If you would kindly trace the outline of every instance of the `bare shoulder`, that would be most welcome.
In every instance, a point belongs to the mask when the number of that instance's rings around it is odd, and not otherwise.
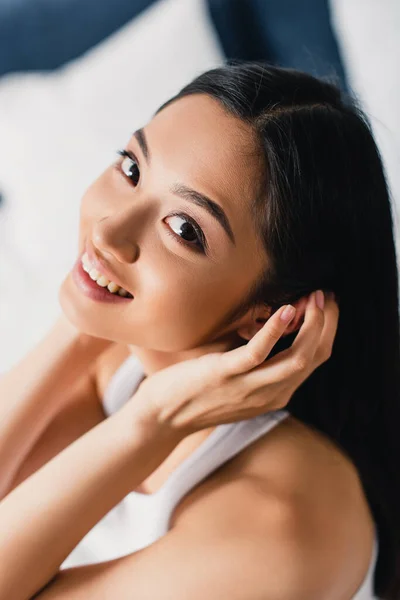
[[[324,435],[289,415],[276,427],[246,448],[217,470],[180,502],[173,516],[172,525],[188,525],[195,527],[197,521],[203,528],[205,523],[215,523],[218,514],[223,514],[225,519],[230,519],[232,529],[250,530],[253,524],[255,531],[258,527],[269,539],[261,549],[267,561],[268,548],[275,552],[291,546],[308,558],[327,583],[331,576],[333,588],[336,582],[344,597],[351,597],[363,582],[370,564],[374,538],[374,522],[356,468],[343,452]]]
[[[334,452],[329,456],[329,446],[311,431],[303,431],[302,425],[288,420],[248,447],[217,471],[195,488],[179,505],[180,515],[175,515],[173,524],[167,533],[140,550],[114,560],[63,570],[40,598],[44,600],[103,597],[106,590],[112,589],[115,597],[124,600],[132,597],[183,600],[202,600],[206,597],[212,600],[324,600],[353,598],[364,579],[368,565],[370,548],[362,549],[363,542],[368,542],[368,528],[355,512],[361,501],[355,492],[357,486],[350,467]]]

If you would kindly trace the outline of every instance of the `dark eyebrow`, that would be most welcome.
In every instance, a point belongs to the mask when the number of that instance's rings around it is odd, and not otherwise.
[[[143,128],[139,128],[133,134],[137,140],[143,154],[147,162],[150,163],[150,154],[149,149],[146,138]]]
[[[227,216],[221,206],[205,195],[181,183],[177,183],[171,188],[171,192],[186,200],[190,201],[204,209],[219,222],[227,234],[234,246],[236,243],[233,231]],[[150,157],[151,159],[149,148],[143,128],[139,128],[133,134],[137,140],[143,154],[147,162],[150,163]]]
[[[226,214],[221,207],[207,196],[181,183],[177,183],[171,188],[171,192],[203,208],[217,220],[226,232],[233,245],[236,245],[235,237]]]

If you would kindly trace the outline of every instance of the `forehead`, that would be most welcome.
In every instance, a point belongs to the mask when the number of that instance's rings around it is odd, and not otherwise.
[[[162,110],[146,125],[145,129],[150,149],[153,154],[163,158],[164,165],[175,175],[176,179],[206,194],[223,207],[232,225],[236,237],[249,236],[249,227],[254,228],[250,213],[250,201],[256,193],[261,168],[260,153],[256,143],[254,132],[248,124],[228,113],[217,100],[204,94],[194,94],[175,101]]]

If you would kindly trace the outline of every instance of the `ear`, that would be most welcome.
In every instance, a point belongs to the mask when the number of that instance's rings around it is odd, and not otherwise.
[[[309,297],[309,295],[302,297],[295,302],[290,303],[296,308],[296,312],[295,316],[285,329],[283,336],[290,334],[296,331],[300,328],[304,321],[305,312]]]
[[[265,323],[278,309],[272,310],[270,306],[263,305],[255,310],[252,315],[247,315],[245,322],[237,329],[238,335],[244,339],[249,340],[263,327]],[[296,309],[296,315],[286,328],[282,335],[284,336],[292,333],[300,328],[304,320],[305,311],[309,296],[308,295],[302,297],[295,302],[291,303]]]

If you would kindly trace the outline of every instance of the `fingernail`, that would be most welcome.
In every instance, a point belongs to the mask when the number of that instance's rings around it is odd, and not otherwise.
[[[294,316],[296,312],[296,308],[289,304],[285,308],[282,312],[280,316],[280,319],[286,322],[290,321]]]
[[[318,307],[322,310],[324,309],[324,294],[322,290],[317,290],[315,294],[315,301]]]

